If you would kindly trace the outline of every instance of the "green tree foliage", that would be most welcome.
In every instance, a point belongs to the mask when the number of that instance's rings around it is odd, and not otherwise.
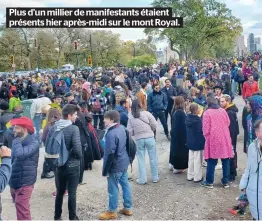
[[[0,28],[0,71],[8,71],[12,70],[11,66],[10,57],[13,54],[15,58],[16,70],[31,70],[39,67],[40,69],[53,68],[60,68],[64,63],[69,63],[79,67],[87,66],[88,55],[92,55],[93,66],[97,67],[98,66],[109,67],[114,66],[119,63],[121,64],[128,65],[132,60],[134,56],[137,57],[148,55],[151,57],[155,58],[155,52],[156,48],[151,39],[140,39],[135,42],[129,41],[125,42],[120,39],[120,35],[109,31],[93,31],[85,29],[27,29],[23,28],[15,29],[6,29],[4,23]],[[78,46],[77,51],[74,47],[74,42],[78,41]],[[91,37],[91,45],[90,42],[90,35]]]
[[[171,49],[178,53],[180,60],[195,58],[202,58],[222,55],[220,46],[224,45],[224,42],[227,41],[227,45],[235,41],[236,37],[242,32],[242,26],[239,19],[233,16],[230,9],[228,9],[224,3],[221,3],[216,0],[154,0],[151,6],[158,7],[172,7],[174,15],[175,16],[184,18],[184,28],[160,29],[145,29],[145,33],[149,36],[159,36],[159,39],[167,39],[170,43]],[[234,47],[224,48],[228,51],[224,54],[231,54]]]
[[[143,55],[135,57],[134,57],[128,65],[130,67],[136,67],[149,66],[156,63],[156,59],[155,56],[150,55],[146,54],[147,55]]]

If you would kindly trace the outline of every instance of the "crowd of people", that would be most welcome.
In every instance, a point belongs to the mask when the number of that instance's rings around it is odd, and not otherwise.
[[[259,172],[262,148],[262,94],[259,89],[260,74],[262,67],[262,56],[257,52],[253,56],[241,59],[214,61],[190,61],[183,64],[176,62],[156,67],[145,67],[137,69],[125,68],[96,69],[90,72],[82,71],[67,72],[59,75],[50,73],[37,73],[25,78],[12,76],[8,79],[0,79],[0,111],[0,141],[2,145],[0,152],[2,163],[0,169],[0,191],[3,191],[6,185],[10,185],[12,197],[16,208],[17,220],[31,220],[30,201],[36,180],[39,157],[39,148],[45,148],[45,158],[41,175],[42,179],[54,179],[56,188],[53,193],[55,200],[55,221],[62,218],[63,195],[68,195],[69,220],[78,220],[76,194],[78,185],[84,184],[83,175],[85,170],[92,170],[93,161],[103,160],[102,175],[108,178],[108,210],[99,215],[99,219],[105,220],[117,218],[117,214],[119,191],[118,185],[121,185],[123,192],[123,208],[118,212],[127,216],[132,216],[132,195],[129,184],[128,167],[132,161],[129,148],[134,140],[138,165],[138,177],[136,181],[137,185],[144,185],[148,183],[146,168],[145,153],[148,153],[151,172],[151,180],[154,184],[160,181],[158,166],[156,136],[157,120],[160,120],[166,138],[170,143],[169,168],[174,174],[187,172],[187,180],[208,188],[214,188],[215,169],[222,169],[221,185],[225,188],[230,188],[230,183],[235,182],[237,174],[237,144],[240,127],[237,116],[238,108],[234,102],[235,96],[241,96],[246,105],[242,114],[242,125],[244,132],[244,142],[243,151],[248,154],[247,166],[240,183],[240,189],[248,200],[252,217],[257,220],[262,217],[262,191],[259,187],[262,183],[262,172]],[[233,208],[230,213],[237,215],[244,215],[245,209]],[[206,167],[205,178],[202,168]]]

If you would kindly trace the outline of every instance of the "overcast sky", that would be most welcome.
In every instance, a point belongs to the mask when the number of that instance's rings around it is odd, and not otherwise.
[[[0,23],[3,16],[5,12],[5,7],[49,7],[47,6],[56,7],[120,7],[147,7],[153,0],[0,0]],[[262,0],[219,0],[222,2],[226,3],[228,8],[232,10],[233,15],[241,19],[242,24],[244,29],[243,33],[246,40],[249,33],[254,33],[256,38],[257,36],[262,37]],[[121,38],[124,40],[132,40],[134,41],[141,38],[144,38],[143,29],[129,29],[113,28],[112,31],[121,34]],[[159,48],[165,47],[165,43],[160,43],[156,46]]]

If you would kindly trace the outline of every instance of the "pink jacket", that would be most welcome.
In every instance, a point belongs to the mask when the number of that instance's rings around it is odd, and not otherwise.
[[[217,159],[232,158],[233,156],[233,152],[229,128],[230,122],[227,112],[224,109],[221,108],[217,109],[209,109],[204,112],[203,119],[203,134],[205,138],[204,158],[207,159]]]

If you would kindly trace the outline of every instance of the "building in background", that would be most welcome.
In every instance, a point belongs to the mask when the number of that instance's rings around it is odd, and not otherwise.
[[[246,47],[245,44],[244,36],[243,35],[239,35],[241,36],[238,36],[235,42],[235,56],[237,57],[241,57],[246,55],[247,53]]]
[[[255,50],[257,51],[261,51],[262,50],[261,39],[260,37],[255,37]]]
[[[254,34],[252,33],[250,33],[247,40],[248,52],[252,54],[253,53],[256,51],[256,47]]]

